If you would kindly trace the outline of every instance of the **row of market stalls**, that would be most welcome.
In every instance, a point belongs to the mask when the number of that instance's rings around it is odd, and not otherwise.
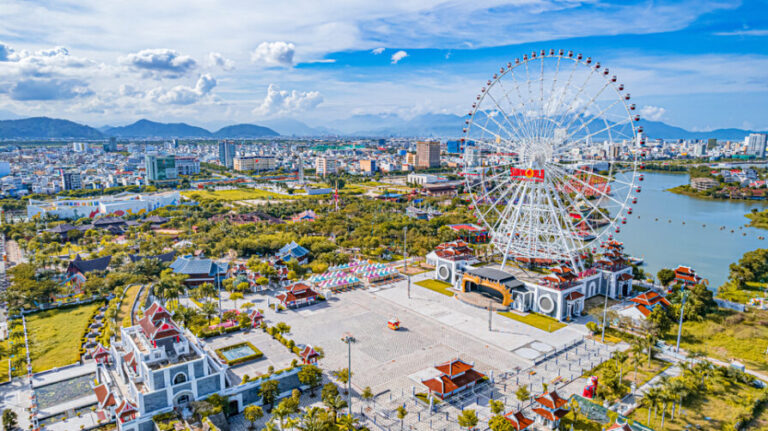
[[[393,279],[397,277],[398,271],[392,266],[381,263],[375,263],[368,261],[354,261],[347,264],[330,267],[326,272],[312,276],[308,281],[320,289],[334,291],[340,291],[352,289],[364,285],[369,285],[380,282]]]

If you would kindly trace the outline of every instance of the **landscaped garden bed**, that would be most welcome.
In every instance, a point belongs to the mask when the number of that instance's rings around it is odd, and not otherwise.
[[[453,296],[454,294],[451,290],[451,284],[443,281],[427,279],[427,280],[418,281],[415,284],[428,289],[447,296]]]
[[[258,359],[263,357],[263,353],[249,342],[244,342],[214,350],[219,358],[230,366],[238,365],[247,362]]]
[[[567,326],[567,325],[553,318],[535,313],[527,313],[526,315],[522,315],[515,312],[510,311],[508,312],[499,312],[498,314],[511,319],[527,324],[543,331],[552,332],[556,331]]]

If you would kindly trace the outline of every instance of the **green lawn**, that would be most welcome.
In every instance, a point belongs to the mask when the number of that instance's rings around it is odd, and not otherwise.
[[[762,298],[766,297],[765,289],[766,285],[765,283],[747,282],[747,286],[743,289],[737,289],[734,285],[727,283],[719,288],[717,297],[730,301],[739,303],[746,304],[753,298]]]
[[[692,397],[684,403],[682,416],[677,413],[673,421],[670,417],[670,408],[668,408],[664,424],[664,430],[673,431],[691,429],[718,430],[723,429],[734,429],[734,424],[739,416],[749,411],[754,400],[760,395],[763,390],[738,382],[717,381],[710,385],[707,390],[698,392],[698,397]],[[648,420],[648,409],[641,407],[634,411],[630,418],[645,425]],[[661,408],[658,407],[655,418],[652,411],[649,427],[656,429],[661,429]],[[758,416],[758,420],[764,420],[764,416]],[[766,429],[764,428],[751,428],[755,429]]]
[[[553,318],[539,314],[533,313],[529,313],[526,315],[521,315],[515,312],[499,312],[498,314],[503,316],[529,325],[547,332],[553,332],[558,330],[567,326],[567,325]]]
[[[707,355],[725,361],[736,359],[744,363],[747,368],[762,372],[768,372],[768,357],[765,353],[768,343],[768,311],[751,309],[743,313],[727,310],[721,310],[708,316],[704,321],[684,321],[681,342],[682,349],[702,351]],[[676,331],[670,331],[665,338],[668,343],[674,344],[676,340]]]
[[[33,371],[37,372],[78,362],[81,338],[85,333],[89,324],[89,319],[97,308],[101,306],[102,302],[95,302],[90,304],[59,310],[50,310],[29,315],[26,317]]]
[[[415,284],[420,286],[442,294],[448,296],[453,296],[453,292],[451,290],[451,284],[443,281],[430,279],[417,282]]]
[[[207,199],[229,201],[251,200],[260,199],[279,199],[281,200],[307,198],[307,195],[294,195],[280,194],[258,189],[234,189],[230,190],[222,190],[216,191],[198,190],[181,193],[187,197],[192,197],[197,194],[200,198]]]

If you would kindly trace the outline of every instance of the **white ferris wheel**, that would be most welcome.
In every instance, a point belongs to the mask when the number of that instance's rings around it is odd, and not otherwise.
[[[568,265],[577,270],[583,269],[583,259],[596,242],[612,239],[626,221],[641,190],[642,175],[637,172],[637,158],[643,145],[642,128],[637,126],[638,116],[623,85],[600,63],[569,51],[541,50],[506,64],[481,88],[466,119],[462,141],[465,183],[477,218],[489,231],[494,248],[503,256],[503,265],[510,260]]]

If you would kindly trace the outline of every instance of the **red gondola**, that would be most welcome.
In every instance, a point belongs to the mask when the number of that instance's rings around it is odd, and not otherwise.
[[[637,198],[635,197],[633,197],[632,203],[635,204],[637,203]]]
[[[618,233],[620,232],[620,228],[618,227],[617,226],[615,232]]]
[[[641,192],[641,186],[639,186],[636,188],[636,192],[639,193]]]
[[[626,224],[627,221],[626,218],[623,218],[622,220],[622,224]]]
[[[639,181],[643,181],[644,180],[644,176],[642,175],[643,174],[639,175]]]
[[[631,207],[629,207],[627,212],[628,214],[632,214],[632,210],[633,211]]]

